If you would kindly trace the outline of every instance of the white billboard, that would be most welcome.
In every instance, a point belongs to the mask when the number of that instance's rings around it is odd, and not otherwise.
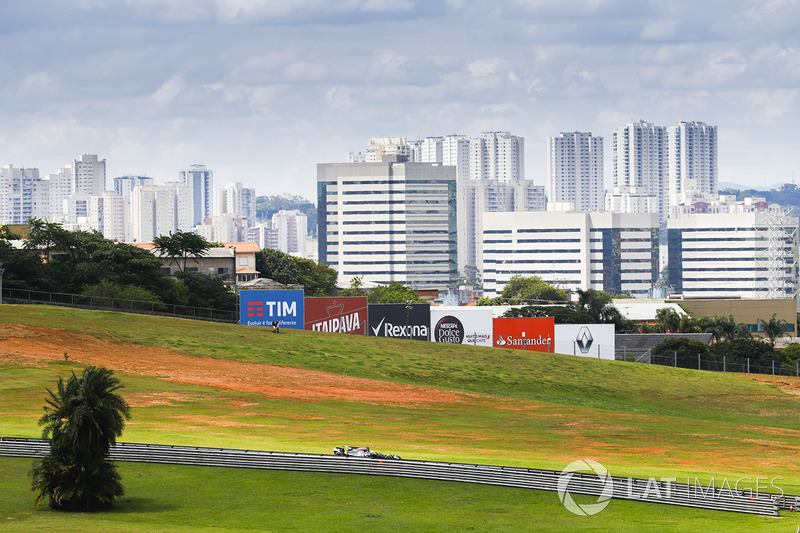
[[[557,353],[611,360],[615,360],[615,330],[613,324],[555,324],[554,352]]]
[[[493,316],[491,308],[481,307],[447,306],[432,306],[430,310],[431,320],[431,341],[482,346],[492,346],[493,324]]]

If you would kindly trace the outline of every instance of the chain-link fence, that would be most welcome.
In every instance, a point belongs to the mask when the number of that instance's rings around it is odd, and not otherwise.
[[[784,362],[775,359],[755,358],[736,358],[724,356],[720,358],[710,358],[706,355],[674,351],[670,353],[655,355],[651,353],[646,358],[642,358],[639,362],[684,368],[724,372],[749,373],[800,377],[800,361]]]
[[[157,302],[93,296],[2,288],[2,303],[17,304],[42,304],[91,309],[108,310],[145,314],[159,315],[212,321],[238,323],[238,313],[234,311],[169,304]]]

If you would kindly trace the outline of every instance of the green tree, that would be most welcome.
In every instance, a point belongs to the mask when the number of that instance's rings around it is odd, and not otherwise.
[[[155,249],[159,251],[161,255],[168,258],[175,263],[180,272],[185,272],[188,258],[192,258],[196,259],[202,257],[208,249],[214,246],[203,237],[190,232],[185,232],[179,231],[175,233],[170,232],[168,236],[163,236],[156,237],[153,241]]]
[[[789,323],[782,319],[777,319],[777,314],[773,314],[769,320],[757,319],[757,322],[760,324],[769,344],[774,348],[776,341],[778,338],[786,335]]]
[[[327,265],[307,259],[295,257],[273,249],[264,249],[256,254],[256,268],[262,277],[268,278],[283,284],[295,284],[302,285],[307,295],[312,296],[323,296],[335,294],[337,290],[338,272]]]
[[[47,389],[48,396],[39,425],[44,426],[43,437],[51,439],[51,449],[48,455],[34,462],[31,474],[32,480],[31,490],[38,491],[36,505],[45,497],[49,497],[50,507],[68,510],[90,510],[110,507],[114,499],[123,495],[124,490],[114,465],[107,460],[110,447],[122,433],[126,419],[130,419],[130,407],[117,392],[122,386],[111,370],[99,367],[90,367],[85,369],[80,379],[73,373],[66,382],[60,378],[55,392]]]
[[[737,363],[745,366],[749,358],[751,366],[759,366],[766,367],[770,366],[776,354],[772,346],[760,339],[748,338],[736,338],[718,343],[711,346],[710,351],[720,361],[724,355],[729,363]]]
[[[202,274],[195,274],[183,272],[178,272],[175,277],[187,288],[185,305],[196,307],[201,307],[222,310],[235,311],[237,308],[237,299],[236,295],[219,277]]]
[[[564,302],[569,301],[566,292],[551,285],[542,280],[540,276],[533,276],[527,277],[520,275],[514,275],[504,287],[501,296],[502,300],[506,303],[514,304],[525,303],[541,303]]]
[[[676,359],[677,365],[684,368],[697,368],[697,358],[699,354],[702,359],[708,360],[710,353],[707,345],[694,339],[680,338],[674,338],[663,341],[651,349],[651,356],[663,364],[666,361],[672,361]]]
[[[361,288],[363,285],[363,275],[351,278],[350,287],[339,291],[338,295],[345,297],[359,297],[366,296],[367,292]]]
[[[589,324],[597,322],[592,316],[563,306],[525,306],[523,307],[513,307],[504,312],[503,318],[527,318],[531,317],[536,318],[553,317],[556,324]]]
[[[413,289],[398,282],[392,282],[387,286],[378,286],[370,289],[367,297],[369,303],[405,303],[409,301],[413,303],[422,303],[422,301]]]
[[[668,308],[661,308],[656,311],[655,319],[664,332],[669,333],[673,333],[678,331],[680,323],[680,316],[674,309]]]

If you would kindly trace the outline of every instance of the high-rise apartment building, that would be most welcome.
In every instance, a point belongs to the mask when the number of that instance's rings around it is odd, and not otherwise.
[[[674,206],[678,195],[690,191],[714,195],[718,194],[717,135],[717,127],[707,125],[702,122],[682,122],[668,128],[668,142],[669,204]]]
[[[278,241],[278,250],[285,253],[300,254],[304,254],[307,234],[307,217],[303,212],[296,210],[280,210],[272,216],[272,227],[277,231]]]
[[[47,188],[49,191],[48,212],[47,219],[52,222],[65,222],[67,209],[66,202],[72,191],[72,168],[68,167],[61,168],[54,174],[47,175],[44,180],[48,182]]]
[[[132,237],[135,242],[145,243],[150,242],[156,237],[179,231],[189,231],[195,225],[192,220],[192,199],[189,188],[185,183],[169,182],[161,185],[145,186],[136,187],[133,191],[131,204],[132,212]]]
[[[580,132],[571,132],[548,138],[548,154],[549,202],[570,202],[574,211],[602,211],[604,202],[603,151],[603,138],[594,136],[590,133]]]
[[[435,163],[411,163],[383,161],[372,163],[345,163],[317,164],[319,228],[319,261],[329,265],[338,271],[341,283],[345,283],[360,275],[368,282],[387,284],[395,280],[419,290],[449,290],[457,280],[456,243],[456,168]]]
[[[243,219],[243,226],[246,228],[255,225],[256,201],[256,193],[254,188],[246,188],[239,182],[227,182],[224,188],[214,189],[213,210],[213,216],[222,216],[227,215]]]
[[[189,169],[179,172],[179,180],[188,186],[189,193],[191,200],[191,209],[192,225],[202,224],[205,218],[212,216],[213,212],[213,172],[204,165],[195,164],[189,166]]]
[[[479,138],[470,139],[470,178],[480,180],[515,181],[524,179],[524,138],[512,135],[508,132],[483,132]]]
[[[662,226],[668,210],[668,142],[666,128],[643,121],[622,125],[613,132],[613,163],[614,195],[628,194],[636,196],[654,196]]]
[[[386,156],[397,156],[397,161],[408,161],[412,159],[412,146],[408,143],[404,137],[381,137],[377,138],[371,138],[368,142],[365,157],[365,162],[378,162],[383,161]]]
[[[101,195],[106,189],[106,160],[99,160],[97,155],[83,154],[80,159],[74,159],[72,167],[72,193],[81,193],[89,195]]]
[[[124,175],[126,176],[114,177],[114,191],[120,196],[129,198],[134,188],[138,186],[149,186],[154,184],[153,178],[145,176],[131,175]]]
[[[126,199],[114,191],[104,191],[101,195],[89,196],[88,207],[88,224],[90,228],[99,232],[107,239],[121,241],[127,240],[128,216],[129,206]]]
[[[0,168],[0,224],[24,224],[31,218],[46,218],[49,213],[49,198],[48,181],[39,179],[39,170],[35,168],[16,168],[10,165]]]

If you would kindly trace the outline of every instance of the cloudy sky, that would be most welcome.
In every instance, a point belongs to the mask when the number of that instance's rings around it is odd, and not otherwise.
[[[719,126],[720,181],[759,186],[792,181],[798,166],[800,59],[800,0],[46,0],[3,0],[0,9],[0,164],[38,168],[44,176],[86,152],[106,158],[109,179],[128,173],[151,175],[159,182],[175,178],[188,164],[204,163],[215,171],[215,184],[238,180],[264,194],[292,193],[315,198],[316,163],[343,161],[347,151],[363,151],[370,136],[403,136],[412,139],[455,133],[477,136],[483,131],[504,130],[526,137],[526,176],[544,185],[546,138],[562,131],[587,131],[606,137],[606,184],[610,187],[611,131],[623,123],[643,119],[663,126],[694,119]]]

